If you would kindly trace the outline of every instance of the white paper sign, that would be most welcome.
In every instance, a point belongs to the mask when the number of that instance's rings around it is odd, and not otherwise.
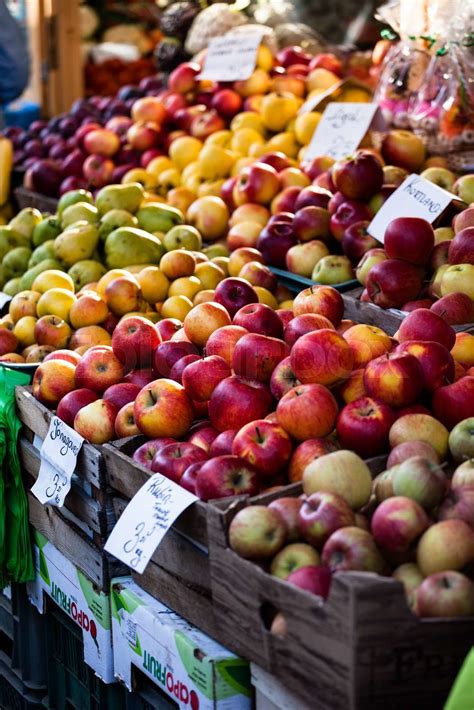
[[[0,292],[0,313],[4,307],[12,300],[12,297],[5,293],[1,291]]]
[[[263,37],[259,32],[255,33],[229,35],[213,38],[209,43],[206,57],[202,71],[198,78],[215,81],[230,81],[247,80],[255,69],[258,48]]]
[[[326,108],[312,138],[305,155],[305,160],[320,156],[329,156],[337,160],[352,154],[356,150],[365,134],[376,117],[379,110],[377,105],[373,103],[357,103],[331,102]]]
[[[370,235],[383,243],[386,228],[393,219],[400,217],[415,217],[422,218],[431,223],[443,212],[453,199],[453,195],[417,174],[411,174],[404,181],[389,197],[376,214],[367,229]]]
[[[119,519],[107,541],[104,549],[129,566],[136,572],[142,574],[156,549],[173,523],[185,509],[198,500],[193,494],[159,473],[155,473],[138,491],[127,506]]]
[[[323,101],[334,93],[338,89],[345,84],[345,80],[341,80],[322,92],[307,99],[302,105],[298,111],[298,116],[312,111]]]
[[[70,489],[72,476],[76,467],[77,456],[82,446],[84,439],[61,420],[57,417],[53,417],[50,424],[47,435],[40,448],[41,465],[38,477],[31,491],[43,505],[47,504],[59,507],[63,507],[65,498]]]

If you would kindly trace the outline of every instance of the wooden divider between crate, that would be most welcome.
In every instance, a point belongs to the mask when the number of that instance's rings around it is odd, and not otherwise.
[[[407,607],[402,584],[394,580],[367,573],[345,573],[334,576],[328,600],[324,603],[318,598],[268,574],[258,565],[241,558],[227,546],[227,529],[234,515],[247,503],[237,500],[227,511],[211,510],[208,518],[213,606],[218,625],[219,641],[235,652],[252,660],[274,675],[312,707],[322,710],[373,710],[395,708],[406,710],[440,710],[474,638],[474,619],[417,619]],[[283,613],[288,633],[284,639],[269,632],[270,621],[277,612]],[[278,497],[277,493],[269,496],[267,502]]]

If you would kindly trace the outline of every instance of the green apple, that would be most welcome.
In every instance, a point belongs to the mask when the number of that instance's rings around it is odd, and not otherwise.
[[[330,255],[328,256],[323,256],[317,263],[314,268],[311,276],[312,280],[318,283],[328,285],[332,285],[346,282],[354,278],[354,272],[350,261],[347,256]]]
[[[171,228],[166,234],[163,239],[163,244],[167,252],[177,249],[186,249],[192,251],[197,251],[201,249],[202,243],[201,235],[197,229],[189,225],[178,225]]]
[[[451,430],[448,442],[450,451],[453,458],[456,463],[460,463],[468,459],[474,459],[474,416],[461,421]]]

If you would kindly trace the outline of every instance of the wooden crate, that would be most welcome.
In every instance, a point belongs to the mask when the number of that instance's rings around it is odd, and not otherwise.
[[[30,524],[43,535],[102,591],[108,592],[112,577],[123,575],[128,572],[127,568],[121,563],[98,547],[74,522],[65,518],[56,507],[44,506],[28,491],[29,517]],[[27,482],[32,481],[28,477]]]
[[[54,214],[56,211],[58,200],[55,198],[45,196],[39,193],[34,192],[23,187],[17,187],[14,191],[14,196],[20,210],[27,207],[33,207],[39,209],[41,212]]]
[[[417,619],[406,604],[402,583],[368,573],[342,573],[335,576],[327,602],[271,576],[261,567],[236,555],[228,546],[227,533],[232,517],[249,502],[238,500],[225,511],[211,510],[208,518],[213,609],[218,626],[217,639],[234,652],[248,658],[273,675],[312,710],[441,710],[459,669],[472,644],[474,636],[474,619]],[[270,632],[271,621],[278,611],[285,617],[287,629],[286,637],[278,637]],[[268,503],[282,494],[274,493],[260,499],[261,503]]]
[[[344,301],[344,318],[351,319],[358,323],[364,323],[382,328],[386,332],[390,335],[395,335],[405,317],[405,313],[396,309],[384,309],[372,303],[360,302],[360,296],[363,290],[361,286],[353,289],[341,294]],[[452,327],[457,332],[474,332],[474,323],[458,325]]]
[[[71,489],[66,498],[61,514],[84,532],[98,549],[102,548],[115,523],[115,517],[111,493],[108,482],[105,460],[99,447],[84,442],[77,459],[77,466],[73,477]],[[18,448],[23,472],[34,480],[38,477],[41,462],[39,450],[34,444],[35,434],[43,440],[46,436],[53,413],[33,397],[30,387],[16,387],[17,413],[24,426],[19,438]]]

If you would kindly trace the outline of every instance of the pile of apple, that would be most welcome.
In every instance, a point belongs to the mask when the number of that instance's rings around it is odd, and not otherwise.
[[[272,575],[309,592],[325,598],[329,595],[332,575],[352,571],[369,572],[392,577],[403,584],[408,605],[419,617],[464,617],[474,615],[474,583],[472,573],[474,558],[474,466],[471,459],[458,464],[450,478],[439,464],[439,453],[448,451],[448,440],[438,436],[433,442],[439,451],[421,441],[406,441],[393,449],[389,457],[389,469],[372,480],[370,469],[362,459],[347,449],[323,455],[306,465],[303,478],[303,495],[294,498],[282,495],[266,505],[250,505],[240,510],[231,521],[228,532],[229,545],[238,555],[261,564]],[[449,447],[456,462],[474,452],[472,435],[474,418],[459,422],[449,436]],[[285,635],[285,620],[277,614],[272,626],[273,633]],[[398,436],[403,430],[400,419]]]
[[[145,169],[155,157],[168,154],[171,144],[177,137],[187,135],[202,141],[210,135],[228,128],[235,116],[241,113],[259,115],[264,119],[263,131],[244,132],[234,139],[234,149],[242,156],[257,156],[265,138],[271,147],[266,151],[283,149],[292,159],[302,155],[301,150],[309,143],[320,116],[319,112],[313,111],[293,122],[304,99],[320,94],[340,81],[344,68],[342,63],[334,54],[321,54],[313,57],[297,47],[286,48],[275,57],[266,45],[259,47],[256,69],[246,81],[221,84],[197,80],[202,65],[190,62],[179,65],[170,75],[166,85],[163,75],[145,78],[138,87],[123,87],[114,98],[94,97],[76,102],[70,115],[59,116],[47,123],[35,122],[27,132],[16,129],[7,130],[6,135],[12,138],[16,150],[15,165],[26,168],[25,186],[46,195],[55,196],[71,189],[100,187],[120,180],[131,171],[138,170],[142,179],[165,194],[166,183],[153,184],[152,178],[146,176]],[[370,101],[370,91],[352,86],[341,89],[337,100],[355,101]],[[176,187],[176,175],[170,174],[174,184],[167,187]]]

